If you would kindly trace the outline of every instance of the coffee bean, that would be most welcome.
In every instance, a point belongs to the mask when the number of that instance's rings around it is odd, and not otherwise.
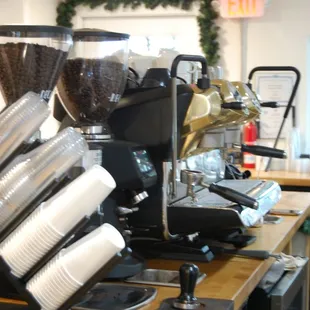
[[[44,99],[49,100],[49,97],[55,86],[62,70],[67,57],[67,52],[50,47],[36,44],[18,43],[7,43],[5,44],[0,44],[0,83],[5,100],[8,105],[13,103],[29,91],[32,91],[41,95]]]
[[[110,114],[112,112],[124,91],[128,72],[126,66],[111,57],[110,58],[96,59],[91,59],[79,58],[67,60],[63,71],[61,75],[61,81],[70,100],[80,114],[79,122],[93,123],[97,122],[104,123]]]

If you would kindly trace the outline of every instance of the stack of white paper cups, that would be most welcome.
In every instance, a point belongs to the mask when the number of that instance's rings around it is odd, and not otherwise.
[[[118,230],[109,224],[103,224],[103,225],[61,252],[33,277],[27,284],[27,288],[39,303],[44,310],[56,310],[66,301],[87,281],[97,272],[112,258],[125,247],[125,242],[122,236]]]
[[[85,216],[90,216],[96,209],[99,204],[109,195],[116,185],[112,176],[102,167],[95,165],[47,201],[39,206],[36,210],[5,239],[0,246],[0,253],[10,267],[13,274],[18,277],[22,277],[65,235]]]

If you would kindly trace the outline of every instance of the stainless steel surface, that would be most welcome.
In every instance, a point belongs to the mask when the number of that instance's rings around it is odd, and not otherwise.
[[[182,183],[187,185],[187,196],[191,196],[194,201],[196,198],[195,188],[197,185],[201,185],[204,178],[204,174],[201,172],[197,170],[192,170],[184,169],[182,170],[181,171],[181,181]]]
[[[129,310],[133,310],[140,309],[149,304],[154,300],[157,295],[157,289],[150,287],[138,287],[120,284],[104,283],[98,283],[85,295],[82,301],[78,304],[72,307],[73,310],[100,310],[104,309],[111,310],[116,309]]]
[[[265,182],[260,180],[245,180],[247,181],[239,180],[224,180],[217,183],[219,185],[223,186],[228,187],[241,192],[247,194],[252,197],[256,198],[258,196],[252,194],[265,184]],[[209,206],[223,207],[223,208],[231,206],[235,204],[215,194],[211,193],[207,190],[202,190],[195,193],[200,205]],[[191,199],[187,197],[181,200],[184,204],[189,203]]]
[[[283,217],[268,215],[269,214],[265,215],[263,221],[264,219],[264,224],[278,224],[282,222],[283,221]]]
[[[126,279],[125,282],[144,284],[164,286],[171,287],[180,287],[180,284],[179,271],[164,270],[158,269],[146,269],[137,275]],[[197,284],[199,284],[202,280],[206,278],[206,274],[202,273],[200,273],[197,279],[196,285]]]
[[[117,215],[125,215],[130,214],[134,212],[132,209],[123,207],[117,207],[116,212],[117,210]]]
[[[91,135],[95,135],[99,134],[99,135],[103,133],[103,126],[81,126],[81,132],[84,134]]]
[[[161,205],[162,213],[162,214],[163,236],[165,240],[171,240],[179,238],[179,235],[175,235],[171,234],[169,230],[168,219],[168,209],[167,211],[168,206],[171,201],[171,195],[169,198],[168,192],[170,188],[171,184],[170,180],[171,168],[171,163],[169,162],[163,162],[163,166],[162,167],[163,171],[162,190],[162,207]]]
[[[96,142],[101,142],[103,140],[109,140],[113,137],[110,135],[99,134],[91,135],[87,134],[83,134],[83,135],[87,141]]]
[[[202,306],[201,305],[199,302],[187,304],[183,303],[181,303],[176,299],[173,303],[174,308],[184,310],[193,310],[198,309]]]
[[[204,175],[201,171],[195,170],[184,169],[182,170],[181,171],[181,182],[190,186],[195,186],[200,185],[201,181],[202,182]]]
[[[292,210],[286,209],[271,209],[269,212],[269,214],[275,215],[298,216],[302,214],[304,212],[301,210],[296,210],[290,209]]]
[[[178,142],[177,115],[177,79],[178,78],[174,77],[171,79],[172,95],[171,99],[172,111],[172,138],[171,136],[172,142],[172,168],[171,179],[170,181],[172,186],[171,187],[171,197],[172,199],[176,197],[177,197],[177,186],[176,182],[177,168],[177,160]]]
[[[245,208],[240,212],[235,209],[236,204],[221,197],[213,193],[210,193],[208,189],[201,189],[196,192],[196,201],[194,204],[191,197],[185,197],[178,200],[169,205],[169,208],[180,208],[180,212],[188,212],[191,214],[199,214],[203,211],[198,211],[204,208],[207,215],[204,220],[206,227],[213,227],[216,229],[222,226],[225,221],[234,226],[235,227],[250,227],[257,224],[258,220],[268,212],[279,200],[281,196],[281,190],[278,184],[272,181],[250,180],[224,180],[217,183],[219,185],[231,188],[254,198],[259,202],[259,206],[257,210]],[[180,231],[174,227],[171,223],[171,231],[178,232]],[[214,219],[215,214],[218,211],[217,223]],[[209,214],[214,221],[208,221]],[[177,211],[169,211],[175,214]],[[219,219],[223,216],[222,220]]]
[[[148,197],[148,193],[146,191],[142,191],[144,192],[141,192],[137,194],[132,198],[132,202],[133,204],[137,204],[139,203]]]
[[[104,212],[102,211],[102,207],[103,206],[99,205],[97,207],[97,214],[100,216],[104,216]]]

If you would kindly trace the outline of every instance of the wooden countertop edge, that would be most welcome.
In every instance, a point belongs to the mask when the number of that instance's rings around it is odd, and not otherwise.
[[[255,288],[261,280],[263,275],[267,272],[273,263],[274,263],[275,259],[271,258],[270,259],[263,261],[258,267],[253,274],[251,278],[249,278],[235,295],[232,300],[234,301],[234,308],[239,309],[243,304],[246,299],[249,295]],[[299,229],[308,216],[310,212],[310,204],[306,209],[309,211],[303,213],[296,222],[292,228],[279,243],[273,253],[277,254],[282,252],[288,243],[293,237]]]
[[[262,278],[262,277],[269,269],[276,259],[270,258],[267,260],[263,261],[258,267],[253,274],[251,278],[246,281],[240,289],[235,295],[232,300],[234,301],[234,308],[239,309],[243,304],[246,299],[256,287]],[[308,212],[305,212],[301,215],[300,215],[298,220],[292,228],[279,243],[273,253],[277,254],[282,252],[290,240],[291,240],[308,216],[310,212],[310,204],[308,207]]]

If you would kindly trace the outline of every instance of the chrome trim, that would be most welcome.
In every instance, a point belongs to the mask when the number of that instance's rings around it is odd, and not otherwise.
[[[172,170],[170,184],[171,182],[171,194],[170,194],[172,199],[177,197],[177,185],[176,183],[177,165],[178,139],[177,118],[177,80],[175,77],[171,79],[172,94],[171,94],[172,116],[172,138],[171,136],[172,142]]]
[[[168,208],[169,200],[168,202],[169,191],[171,183],[169,182],[169,178],[171,170],[171,163],[169,162],[163,162],[163,168],[162,166],[163,172],[162,193],[162,218],[163,232],[163,236],[165,240],[171,240],[179,238],[179,235],[172,235],[169,230],[167,208]]]
[[[81,126],[81,132],[85,134],[91,135],[102,134],[103,132],[103,126],[101,125],[95,125],[93,126]]]
[[[102,134],[100,135],[98,134],[94,135],[90,135],[82,133],[82,134],[85,138],[87,140],[91,140],[92,142],[95,141],[110,140],[112,138],[111,135],[106,135]]]
[[[144,192],[141,192],[137,194],[134,197],[133,195],[132,202],[135,205],[141,202],[145,199],[149,197],[148,193],[146,191],[142,191]]]

